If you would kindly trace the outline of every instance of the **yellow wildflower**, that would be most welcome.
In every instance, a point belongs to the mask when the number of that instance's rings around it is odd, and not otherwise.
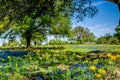
[[[96,71],[96,66],[91,66],[89,69],[94,71],[95,69]]]
[[[89,58],[86,58],[84,62],[87,63],[89,62]]]
[[[30,55],[29,59],[32,60],[32,57]]]
[[[112,61],[113,60],[116,60],[116,56],[111,56]]]
[[[55,57],[58,55],[56,54],[52,55]]]
[[[88,63],[88,60],[83,61],[86,63]]]
[[[36,50],[36,53],[39,54],[40,52],[40,50]]]
[[[102,77],[101,76],[101,74],[97,74],[96,72],[95,76],[98,78]]]
[[[93,61],[93,64],[97,64],[98,63],[98,59],[97,59]]]
[[[40,57],[39,56],[39,60],[42,60],[44,58]]]
[[[116,54],[116,58],[120,58],[120,54]]]
[[[103,56],[103,54],[101,54],[100,53],[99,58],[102,58]]]
[[[102,69],[98,69],[98,72],[101,74],[106,74],[106,70]]]
[[[36,52],[36,50],[32,50],[35,52]]]
[[[108,53],[107,56],[110,57],[112,56],[112,53]]]
[[[46,60],[49,60],[47,59],[51,56],[47,53],[44,55],[46,56]]]
[[[58,64],[58,68],[62,70],[63,70],[63,71],[68,69],[68,66],[60,64],[59,66]]]

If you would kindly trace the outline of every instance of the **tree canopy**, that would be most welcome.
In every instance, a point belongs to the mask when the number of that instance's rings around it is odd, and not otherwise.
[[[119,40],[120,43],[120,25],[119,25],[115,28],[116,33],[115,34],[115,38],[116,36]]]
[[[18,36],[22,39],[25,39],[27,43],[27,47],[30,47],[30,44],[31,40],[38,38],[37,39],[39,38],[39,40],[45,38],[45,37],[47,33],[47,26],[43,25],[41,25],[41,20],[45,20],[44,19],[40,19],[45,17],[47,16],[40,17],[42,18],[36,18],[36,20],[34,20],[30,17],[27,16],[25,17],[18,23],[14,24],[12,28],[10,28],[4,35],[3,33],[4,37],[8,37],[6,38],[11,39],[17,38],[15,37]]]
[[[86,42],[93,42],[95,38],[94,34],[90,32],[91,31],[87,28],[81,27],[82,26],[78,26],[73,29],[74,34],[74,38],[75,38],[77,42],[82,44]]]
[[[18,20],[26,16],[27,14],[27,16],[31,16],[33,18],[39,17],[45,15],[45,14],[49,14],[51,16],[56,17],[59,13],[60,12],[61,12],[66,15],[73,16],[75,16],[79,18],[80,19],[84,19],[82,18],[87,16],[90,17],[94,16],[97,11],[97,8],[95,6],[91,5],[93,1],[94,0],[0,0],[0,7],[1,5],[0,10],[0,19],[2,20],[4,17],[9,16],[11,21],[14,20]]]
[[[81,21],[86,17],[92,17],[97,13],[97,9],[96,7],[92,5],[93,0],[0,0],[0,29],[2,29],[1,33],[7,30],[8,30],[7,32],[9,37],[14,37],[13,33],[14,34],[17,34],[18,36],[22,36],[22,38],[25,38],[27,42],[27,47],[30,46],[30,42],[33,37],[39,37],[34,35],[39,35],[40,38],[40,36],[45,37],[47,33],[49,33],[51,30],[51,33],[56,34],[56,33],[61,35],[64,36],[69,33],[70,27],[70,20],[73,19],[81,20]],[[2,23],[2,27],[1,25]]]
[[[53,35],[57,36],[68,37],[70,33],[71,27],[71,22],[69,18],[68,17],[64,17],[66,16],[62,14],[59,14],[56,19],[52,19],[52,24],[51,25],[52,29],[50,30],[50,34]]]

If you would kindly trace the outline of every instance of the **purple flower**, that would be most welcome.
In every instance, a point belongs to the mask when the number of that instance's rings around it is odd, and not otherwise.
[[[39,77],[38,77],[34,80],[43,80],[43,78]]]
[[[60,75],[62,72],[62,70],[58,69],[57,71]]]
[[[100,61],[97,65],[96,63],[96,68],[99,68],[105,65],[101,62]]]
[[[73,72],[74,68],[70,68],[70,72]]]
[[[92,74],[90,72],[86,72],[86,75],[89,76]]]
[[[55,73],[52,71],[48,73],[51,75],[53,75]]]
[[[77,77],[75,80],[79,80]]]
[[[85,68],[87,66],[85,64],[81,64],[80,66],[81,68]]]
[[[81,65],[78,63],[73,66],[78,67]]]

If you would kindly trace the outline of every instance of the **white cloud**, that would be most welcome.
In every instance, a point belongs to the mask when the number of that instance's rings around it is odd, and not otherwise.
[[[104,24],[97,24],[94,26],[88,28],[92,31],[90,32],[93,32],[97,37],[105,35],[107,33],[114,34],[115,32],[115,27],[117,26],[112,23],[106,23]]]

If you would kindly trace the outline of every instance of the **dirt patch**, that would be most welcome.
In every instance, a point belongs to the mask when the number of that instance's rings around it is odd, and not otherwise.
[[[116,69],[112,71],[108,71],[107,74],[107,76],[105,80],[113,80],[111,79],[116,80],[120,80],[120,69]]]

